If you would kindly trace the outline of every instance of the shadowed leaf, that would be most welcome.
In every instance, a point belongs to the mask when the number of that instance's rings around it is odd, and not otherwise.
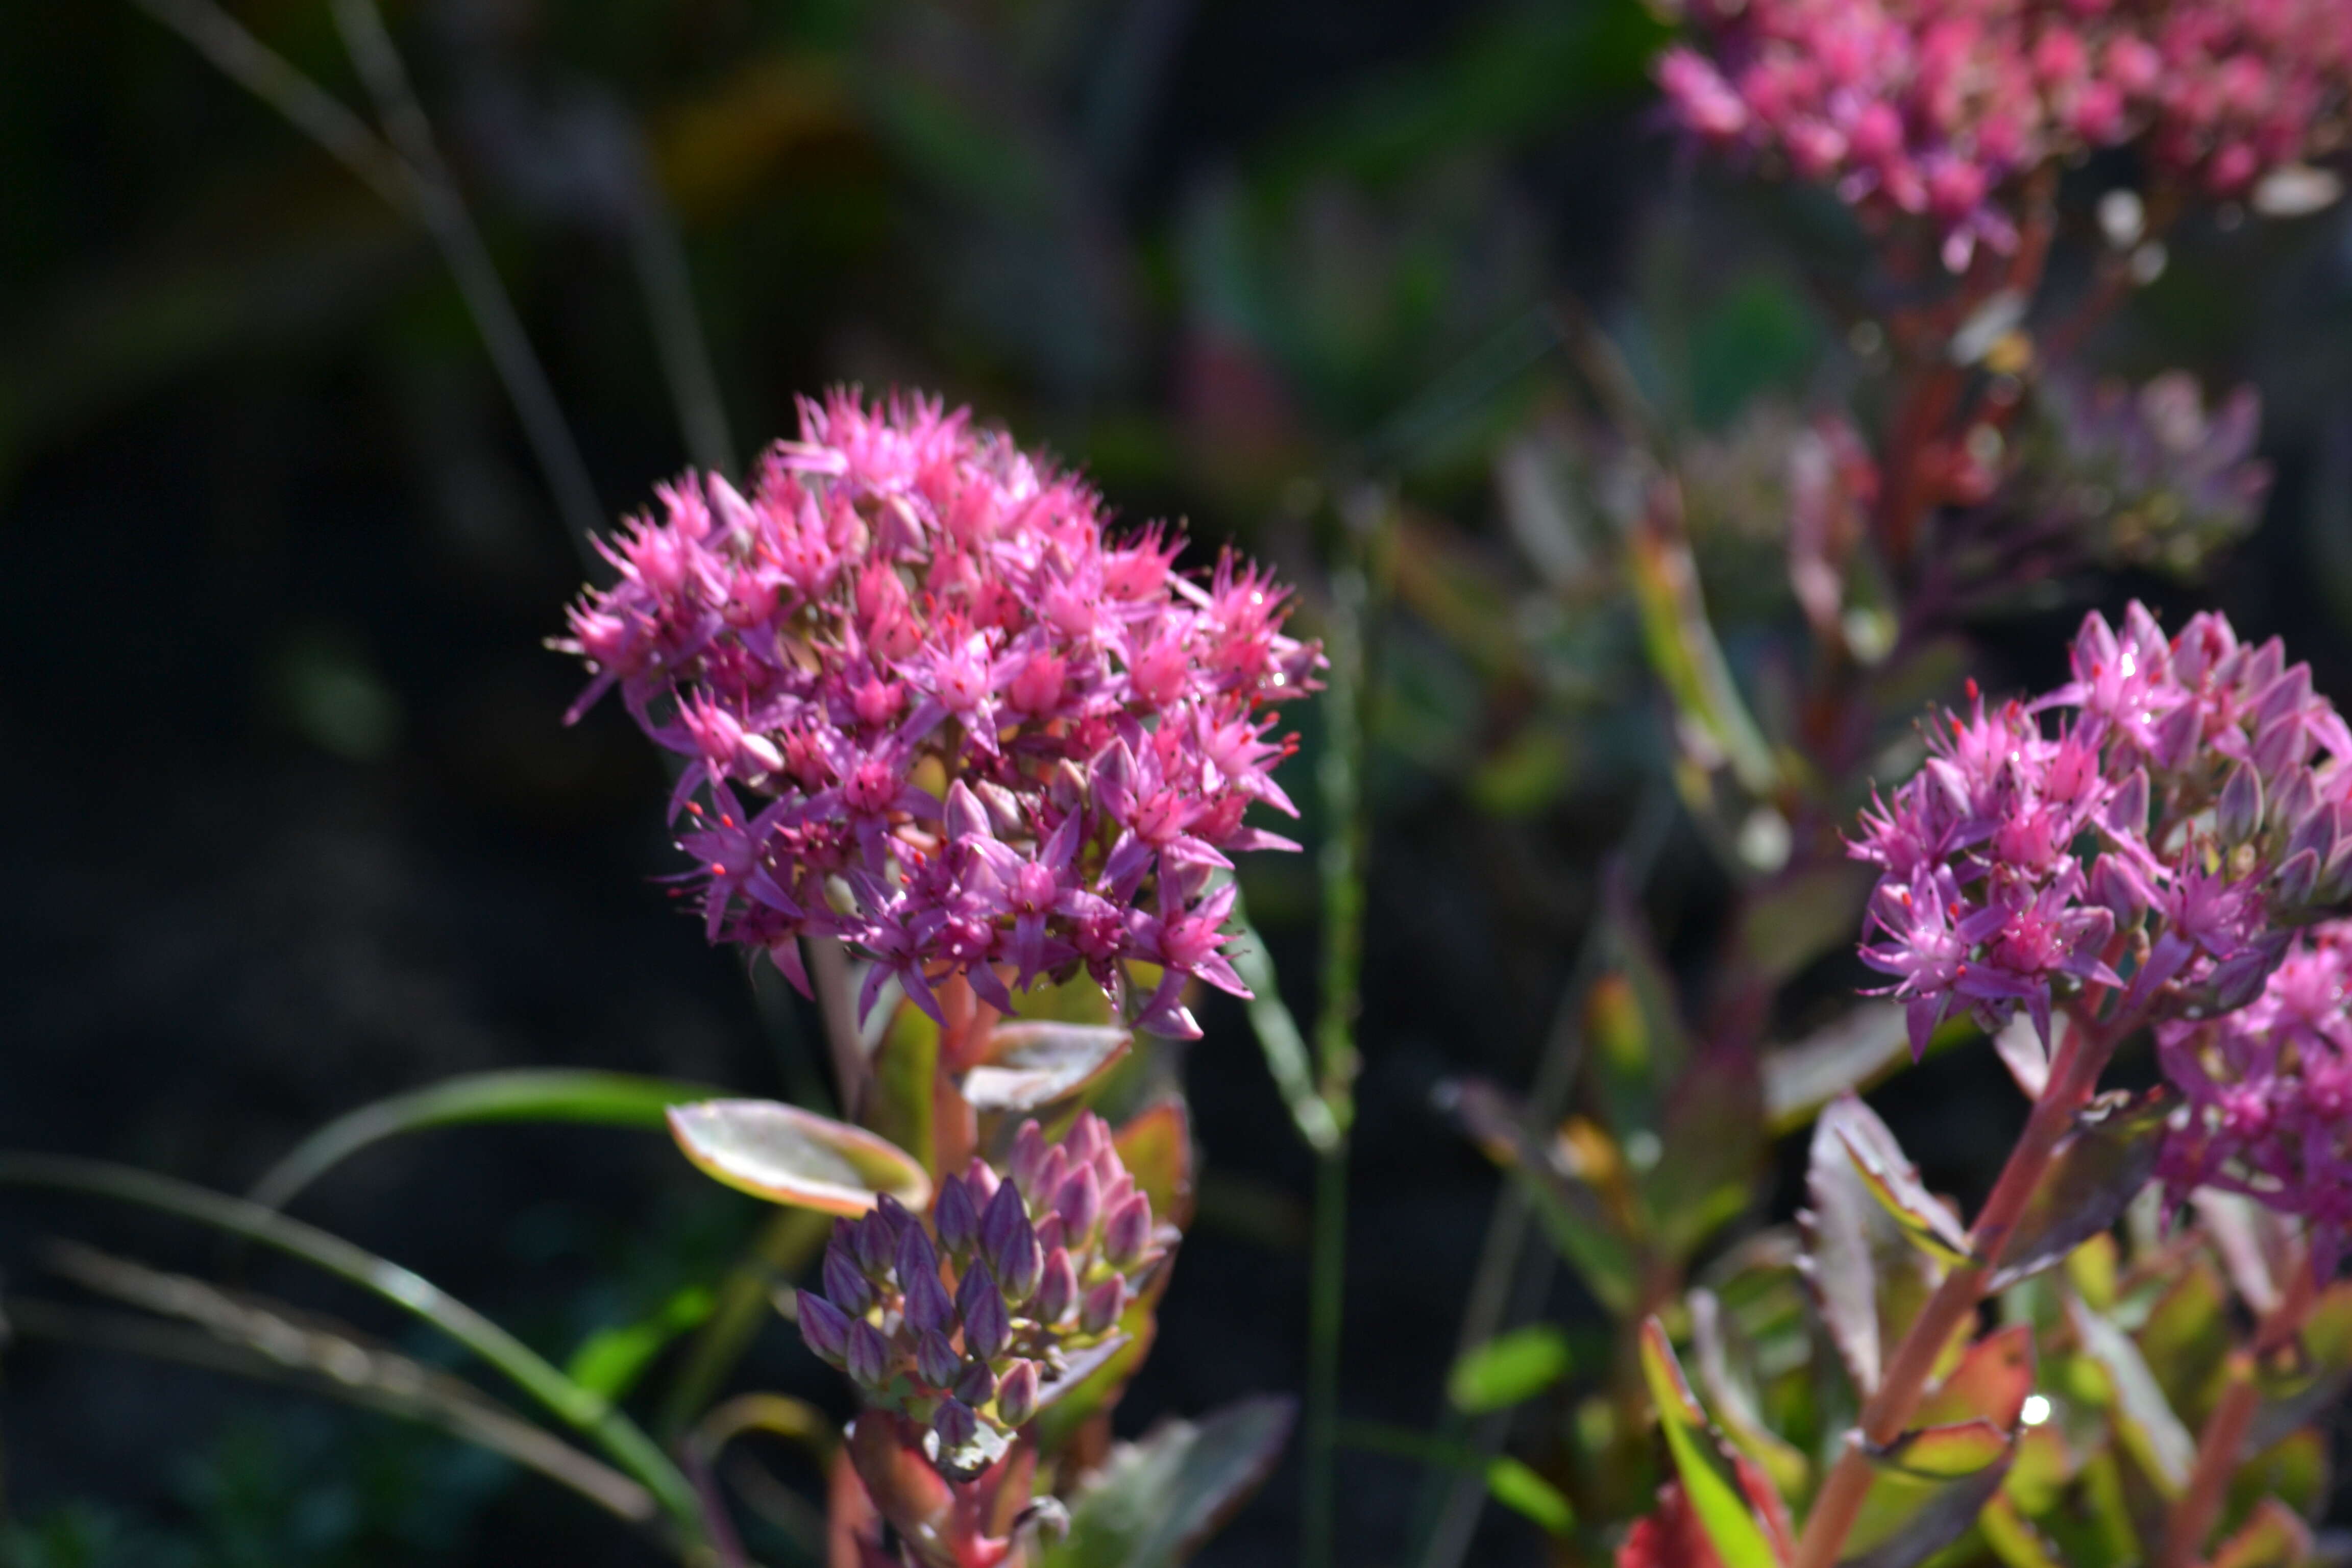
[[[2014,1450],[2009,1436],[1982,1420],[1912,1431],[1874,1459],[1872,1483],[1840,1562],[1851,1568],[1913,1568],[1960,1538],[2000,1489]]]
[[[249,1202],[279,1209],[331,1168],[370,1145],[395,1136],[434,1128],[488,1122],[562,1122],[659,1130],[669,1106],[709,1098],[713,1090],[708,1087],[628,1074],[560,1068],[526,1068],[464,1075],[373,1102],[338,1117],[307,1137],[258,1180],[248,1193]]]
[[[1783,1495],[1799,1495],[1806,1489],[1811,1467],[1801,1452],[1766,1426],[1749,1387],[1735,1372],[1735,1360],[1727,1352],[1725,1316],[1717,1298],[1710,1290],[1696,1289],[1688,1297],[1694,1347],[1701,1384],[1730,1439],[1762,1468]],[[1741,1356],[1736,1364],[1743,1368],[1751,1363],[1751,1356]]]
[[[1501,1410],[1523,1402],[1556,1384],[1570,1368],[1570,1356],[1565,1334],[1551,1324],[1534,1324],[1500,1335],[1465,1352],[1454,1362],[1447,1380],[1448,1398],[1457,1410],[1475,1414]]]
[[[1632,1312],[1639,1297],[1635,1252],[1591,1185],[1564,1173],[1525,1127],[1520,1108],[1495,1086],[1475,1079],[1454,1085],[1454,1108],[1466,1131],[1488,1156],[1522,1183],[1549,1238],[1603,1306],[1618,1315]]]
[[[2209,1568],[2301,1568],[2312,1557],[2315,1542],[2309,1526],[2277,1498],[2266,1498],[2257,1504],[2244,1524],[2219,1545],[2209,1559]]]
[[[1132,1037],[1128,1030],[1114,1026],[1077,1024],[1046,1020],[1020,1020],[997,1023],[978,1064],[964,1073],[961,1090],[977,1110],[1024,1114],[1075,1095],[1125,1055]]]
[[[1816,1124],[1810,1149],[1807,1212],[1801,1216],[1805,1241],[1802,1268],[1831,1337],[1857,1387],[1866,1394],[1877,1389],[1885,1359],[1937,1281],[1940,1270],[1934,1258],[1911,1244],[1893,1215],[1872,1193],[1841,1131],[1840,1106],[1860,1110],[1859,1100],[1837,1100]]]
[[[1907,1037],[1901,1005],[1868,1001],[1855,1006],[1832,1024],[1796,1042],[1765,1051],[1761,1062],[1761,1083],[1766,1120],[1774,1135],[1791,1131],[1811,1118],[1820,1107],[1843,1091],[1863,1089],[1906,1058]]]
[[[1136,1443],[1122,1445],[1071,1502],[1069,1534],[1043,1555],[1044,1568],[1162,1568],[1180,1562],[1236,1510],[1270,1473],[1288,1436],[1296,1406],[1287,1399],[1257,1396],[1236,1402],[1195,1423],[1166,1418]]]
[[[2070,1294],[2066,1310],[2084,1353],[2103,1372],[2117,1424],[2133,1455],[2168,1497],[2177,1497],[2186,1486],[2195,1458],[2195,1443],[2168,1403],[2137,1346],[2118,1326]]]
[[[1780,1556],[1742,1485],[1738,1471],[1692,1393],[1662,1325],[1653,1317],[1642,1325],[1639,1350],[1643,1371],[1677,1473],[1693,1512],[1727,1568],[1777,1568]]]
[[[1889,1128],[1857,1098],[1847,1094],[1830,1103],[1820,1119],[1843,1144],[1867,1188],[1913,1242],[1947,1264],[1962,1264],[1971,1260],[1966,1231],[1947,1206],[1927,1191]]]
[[[2005,1491],[1990,1500],[1979,1514],[1977,1521],[1996,1555],[2007,1568],[2067,1568],[2054,1548]]]
[[[1990,1278],[1987,1289],[1999,1291],[2058,1262],[2083,1242],[2109,1229],[2153,1175],[2167,1121],[2179,1097],[2162,1086],[2137,1097],[2116,1097],[2105,1105],[2086,1109],[2057,1147],[2053,1159],[2000,1253],[2001,1262]]]
[[[921,1166],[898,1147],[866,1131],[785,1104],[757,1100],[724,1100],[673,1108],[668,1113],[672,1134],[691,1163],[719,1181],[770,1201],[848,1216],[861,1215],[886,1192],[919,1214],[928,1208],[932,1184]]]
[[[1454,1470],[1477,1472],[1484,1477],[1490,1497],[1555,1535],[1565,1535],[1574,1527],[1574,1508],[1559,1489],[1526,1464],[1507,1456],[1488,1457],[1469,1444],[1449,1442],[1411,1429],[1362,1423],[1341,1423],[1338,1440],[1342,1447],[1397,1457]]]

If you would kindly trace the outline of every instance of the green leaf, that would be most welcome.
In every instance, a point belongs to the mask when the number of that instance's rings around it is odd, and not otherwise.
[[[1184,1230],[1190,1226],[1194,1207],[1193,1155],[1188,1110],[1182,1099],[1171,1095],[1144,1109],[1117,1129],[1111,1141],[1139,1190],[1149,1198],[1154,1216]]]
[[[1657,1411],[1675,1467],[1696,1518],[1727,1568],[1778,1568],[1778,1558],[1770,1539],[1748,1499],[1735,1465],[1690,1389],[1662,1324],[1653,1316],[1642,1325],[1639,1351],[1643,1373]]]
[[[1805,1243],[1805,1274],[1828,1332],[1857,1388],[1866,1395],[1878,1388],[1885,1363],[1943,1272],[1934,1257],[1912,1245],[1894,1215],[1877,1199],[1851,1152],[1843,1129],[1858,1117],[1877,1120],[1850,1096],[1834,1101],[1815,1124],[1809,1154],[1808,1210],[1800,1217]]]
[[[977,1064],[965,1072],[960,1086],[966,1100],[979,1111],[1019,1114],[1034,1111],[1076,1094],[1100,1077],[1129,1049],[1131,1032],[1117,1026],[1076,1024],[1045,1020],[1002,1021],[992,1027]]]
[[[1447,1379],[1448,1397],[1456,1409],[1474,1415],[1507,1408],[1533,1396],[1558,1383],[1570,1370],[1571,1358],[1566,1336],[1553,1324],[1531,1324],[1498,1336],[1465,1352],[1455,1361]]]
[[[1302,1138],[1320,1154],[1338,1149],[1341,1133],[1328,1106],[1316,1089],[1307,1045],[1293,1014],[1282,997],[1277,975],[1264,940],[1249,921],[1244,901],[1238,893],[1229,920],[1237,936],[1228,956],[1253,995],[1244,1007],[1273,1079]]]
[[[1693,1340],[1701,1384],[1730,1439],[1763,1469],[1782,1495],[1801,1495],[1809,1480],[1811,1467],[1802,1452],[1769,1428],[1758,1408],[1750,1386],[1735,1375],[1733,1359],[1727,1345],[1727,1327],[1719,1300],[1711,1290],[1693,1289],[1688,1296]],[[1753,1365],[1752,1355],[1739,1358],[1742,1369]]]
[[[600,1329],[583,1340],[565,1366],[566,1374],[577,1384],[616,1400],[625,1394],[662,1350],[680,1335],[698,1327],[710,1316],[717,1299],[709,1288],[697,1284],[679,1289],[653,1313],[635,1321]]]
[[[2231,1345],[2226,1290],[2213,1265],[2203,1256],[2193,1256],[2186,1260],[2152,1307],[2136,1336],[2139,1348],[2174,1409],[2194,1415],[2210,1408],[2219,1394]]]
[[[1575,1511],[1566,1497],[1532,1468],[1508,1456],[1487,1456],[1471,1445],[1446,1441],[1408,1429],[1367,1423],[1342,1423],[1338,1433],[1340,1446],[1414,1460],[1444,1468],[1481,1474],[1491,1497],[1557,1536],[1565,1536],[1574,1526]]]
[[[2080,1244],[2110,1229],[2153,1174],[2167,1121],[2179,1099],[2168,1087],[2160,1086],[2138,1096],[2111,1095],[2078,1115],[2075,1127],[2057,1145],[2051,1163],[2000,1251],[2000,1262],[1988,1281],[1987,1289],[1999,1291],[2061,1261]]]
[[[1867,1188],[1915,1244],[1949,1266],[1972,1261],[1966,1231],[1950,1209],[1927,1191],[1889,1128],[1856,1097],[1847,1094],[1832,1102],[1822,1112],[1821,1121],[1843,1142]]]
[[[2007,1568],[2068,1568],[2053,1544],[2033,1525],[2005,1491],[1990,1500],[1977,1520],[1991,1549]]]
[[[1639,1300],[1639,1272],[1634,1249],[1589,1183],[1565,1173],[1525,1127],[1520,1110],[1500,1089],[1473,1079],[1454,1085],[1454,1108],[1466,1130],[1490,1157],[1522,1183],[1549,1238],[1599,1301],[1615,1316],[1633,1312]]]
[[[2312,1558],[2315,1543],[2310,1526],[2277,1498],[2264,1498],[2255,1507],[2246,1522],[2216,1548],[2208,1562],[2208,1568],[2301,1568]]]
[[[1974,1420],[1908,1432],[1883,1453],[1873,1456],[1873,1480],[1847,1541],[1842,1563],[1855,1568],[1912,1568],[1960,1538],[2000,1489],[2015,1449],[2011,1436],[1986,1421]]]
[[[1953,1425],[1979,1419],[2003,1433],[2016,1431],[2033,1385],[2036,1367],[2035,1345],[2031,1326],[2020,1322],[1990,1333],[1969,1346],[1955,1368],[1922,1403],[1913,1418],[1923,1427]]]
[[[2126,1447],[2168,1497],[2178,1497],[2185,1489],[2195,1458],[2196,1444],[2172,1408],[2136,1343],[2114,1322],[2086,1307],[2070,1292],[2066,1301],[2070,1320],[2084,1355],[2103,1373],[2108,1398]]]
[[[709,1098],[714,1091],[707,1087],[629,1074],[562,1068],[525,1068],[458,1076],[425,1088],[374,1101],[339,1117],[308,1136],[268,1172],[249,1191],[249,1200],[268,1208],[281,1208],[327,1170],[372,1144],[397,1135],[435,1128],[484,1122],[560,1122],[660,1129],[668,1106]]]
[[[929,1175],[906,1152],[872,1132],[781,1102],[753,1100],[720,1100],[674,1108],[667,1114],[673,1136],[690,1162],[714,1179],[770,1201],[847,1216],[862,1215],[885,1192],[919,1214],[928,1209],[932,1188]]]
[[[1071,1501],[1069,1533],[1043,1555],[1043,1568],[1164,1568],[1181,1561],[1240,1506],[1270,1473],[1288,1436],[1296,1407],[1288,1399],[1257,1396],[1236,1402],[1196,1423],[1165,1418],[1136,1443],[1120,1445]]]

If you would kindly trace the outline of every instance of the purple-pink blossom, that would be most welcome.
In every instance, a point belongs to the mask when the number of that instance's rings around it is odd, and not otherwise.
[[[2122,990],[2126,1011],[2156,1020],[2210,1016],[2246,1005],[2278,962],[2292,931],[2352,893],[2352,844],[2344,835],[2352,781],[2352,734],[2301,665],[2288,668],[2279,642],[2244,646],[2222,616],[2200,614],[2168,641],[2148,612],[2132,604],[2119,632],[2095,613],[2086,617],[2070,652],[2072,679],[2036,701],[1988,704],[1972,689],[1969,713],[1944,715],[1920,772],[1864,814],[1850,853],[1880,868],[1860,953],[1905,1005],[1915,1054],[1948,1014],[1965,1007],[1991,1030],[2025,1007],[2046,1041],[2054,1003],[2088,984]]]
[[[1176,569],[1183,541],[1160,525],[1110,535],[1096,492],[958,411],[919,397],[871,405],[849,391],[803,405],[801,437],[772,447],[745,492],[714,473],[656,488],[659,506],[604,547],[619,577],[574,604],[562,648],[585,659],[593,677],[572,717],[614,690],[651,738],[686,759],[671,803],[708,934],[764,951],[805,990],[796,941],[810,934],[844,938],[873,960],[861,1006],[871,1007],[887,980],[937,1016],[933,987],[953,973],[1002,1009],[1015,987],[1086,970],[1118,1000],[1130,958],[1163,968],[1139,1021],[1179,1036],[1198,1032],[1176,997],[1187,977],[1241,991],[1223,954],[1231,895],[1212,886],[1234,851],[1297,847],[1244,819],[1253,804],[1297,815],[1271,773],[1295,748],[1272,704],[1318,687],[1319,648],[1286,635],[1287,591],[1227,552],[1201,577]]]
[[[2341,149],[2352,82],[2352,12],[2336,0],[2168,0],[2131,5],[2093,0],[1704,0],[1693,8],[1706,50],[1678,46],[1661,58],[1657,75],[1676,119],[1699,139],[1767,158],[1799,178],[1828,184],[1867,214],[1925,218],[1943,238],[1947,264],[1961,268],[1978,243],[2010,249],[2018,236],[2008,196],[2021,175],[2086,151],[2137,141],[2155,174],[2221,196],[2240,195],[2266,172]]]

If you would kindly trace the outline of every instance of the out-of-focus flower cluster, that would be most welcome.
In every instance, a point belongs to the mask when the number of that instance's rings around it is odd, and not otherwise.
[[[1832,184],[1843,200],[1874,212],[1927,216],[1943,233],[1947,265],[1962,268],[1979,241],[2007,249],[2017,236],[2000,193],[2021,174],[2082,150],[2139,141],[2156,172],[2222,197],[2242,194],[2267,172],[2337,151],[2346,134],[2347,89],[2352,89],[2352,12],[2336,0],[1702,0],[1693,8],[1713,56],[1681,47],[1662,57],[1659,78],[1679,121],[1704,139],[1775,157],[1799,178]]]
[[[803,1338],[819,1356],[847,1373],[869,1405],[925,1425],[925,1455],[950,1479],[969,1479],[1003,1457],[1013,1435],[1082,1368],[1073,1357],[1112,1342],[1127,1304],[1146,1289],[1179,1239],[1174,1227],[1158,1223],[1098,1117],[1085,1111],[1060,1144],[1047,1145],[1034,1120],[1021,1126],[1003,1176],[981,1160],[940,1184],[929,1225],[886,1195],[863,1219],[839,1221],[822,1265],[822,1292],[801,1290],[797,1311]]]
[[[2252,531],[2272,479],[2268,465],[2254,455],[2261,420],[2259,395],[2250,386],[2238,387],[2209,410],[2194,375],[2174,370],[2134,390],[2118,384],[2091,385],[2072,377],[2048,377],[2038,386],[2034,399],[2049,427],[2044,480],[2021,504],[2040,521],[2064,520],[2103,563],[2190,572],[2215,550]]]
[[[1297,815],[1269,771],[1292,750],[1266,703],[1315,687],[1320,651],[1283,634],[1286,593],[1258,570],[1223,555],[1204,583],[1172,569],[1181,543],[1156,526],[1114,542],[1092,490],[938,403],[913,398],[872,407],[846,391],[803,406],[803,437],[770,450],[747,497],[714,474],[660,489],[662,509],[606,547],[620,580],[575,605],[562,647],[584,658],[595,676],[579,709],[614,688],[651,737],[689,759],[672,802],[694,818],[681,846],[694,858],[709,935],[762,948],[805,990],[795,939],[807,932],[846,938],[875,957],[861,1010],[891,975],[934,1017],[933,981],[961,973],[985,999],[1009,1010],[1007,987],[1087,969],[1117,997],[1125,960],[1160,965],[1164,977],[1138,1022],[1165,1033],[1197,1033],[1177,997],[1187,976],[1246,994],[1221,952],[1232,894],[1207,885],[1231,851],[1295,846],[1243,820],[1254,802]]]
[[[2320,1279],[2331,1276],[2352,1232],[2352,921],[2332,920],[2300,936],[2258,997],[2242,1009],[2219,1018],[2159,1026],[2158,1047],[2164,1071],[2188,1100],[2188,1120],[2168,1138],[2164,1159],[2166,1176],[2176,1195],[2205,1184],[2243,1193],[2308,1222]]]
[[[2090,981],[2125,986],[2124,1011],[2156,1020],[2227,1014],[2257,997],[2298,927],[2352,894],[2352,839],[2345,837],[2352,734],[2329,701],[2313,692],[2308,666],[2287,667],[2279,641],[2243,646],[2222,616],[2200,614],[2169,643],[2144,607],[2133,604],[2119,635],[2096,613],[2087,617],[2070,653],[2074,680],[2032,704],[2012,700],[1948,718],[1922,770],[1865,816],[1852,854],[1882,868],[1866,916],[1865,962],[1896,979],[1887,989],[1906,1002],[1914,1052],[1953,1006],[1969,1006],[1989,1030],[2027,1007],[2046,1044],[2054,991]]]

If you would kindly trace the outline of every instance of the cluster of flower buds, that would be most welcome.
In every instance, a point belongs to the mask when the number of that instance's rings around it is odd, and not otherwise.
[[[2346,137],[2347,89],[2352,89],[2352,13],[2336,0],[2074,0],[2062,6],[2033,0],[1703,0],[1694,8],[1713,57],[1682,47],[1663,57],[1658,76],[1679,121],[1705,140],[1777,157],[1799,178],[1832,184],[1844,200],[1872,211],[1928,217],[1944,236],[1947,265],[1962,268],[1978,241],[2007,249],[2017,231],[2000,204],[2002,187],[2052,160],[2137,140],[2157,172],[2225,197],[2243,193],[2266,173],[2337,151]]]
[[[2097,530],[2096,552],[2106,564],[2151,566],[2183,572],[2196,568],[2211,551],[2252,530],[2271,480],[2269,466],[2254,455],[2260,425],[2260,398],[2252,386],[2240,386],[2210,409],[2195,376],[2176,370],[2158,376],[2135,391],[2116,383],[2093,386],[2071,377],[2047,376],[2036,387],[2035,405],[2047,425],[2044,493],[2024,500],[2035,521],[2078,519]]]
[[[2167,1076],[2187,1099],[2186,1121],[2168,1137],[2164,1156],[2165,1177],[2176,1197],[2203,1184],[2237,1191],[2306,1221],[2320,1279],[2331,1277],[2352,1235],[2352,921],[2334,920],[2302,935],[2253,1003],[2214,1020],[2162,1024],[2158,1030],[2159,1058]]]
[[[1177,996],[1189,977],[1247,994],[1221,952],[1231,895],[1208,887],[1231,851],[1296,846],[1243,821],[1253,802],[1297,814],[1269,772],[1296,744],[1273,738],[1268,701],[1315,688],[1320,650],[1283,634],[1286,591],[1227,554],[1202,582],[1173,569],[1182,542],[1155,525],[1120,542],[1106,538],[1098,497],[999,436],[923,399],[871,407],[846,391],[803,406],[803,437],[770,450],[747,497],[719,475],[692,476],[659,491],[663,508],[605,548],[620,579],[576,603],[561,648],[583,658],[594,676],[573,715],[614,688],[649,736],[688,759],[672,803],[694,819],[680,846],[692,857],[709,935],[763,949],[805,991],[795,940],[806,933],[845,938],[876,960],[860,1006],[869,1011],[888,977],[936,1017],[933,981],[960,973],[985,1000],[1010,1010],[1006,985],[1088,970],[1117,999],[1126,960],[1160,965],[1164,977],[1136,1021],[1160,1033],[1197,1034]]]
[[[1016,1431],[1118,1343],[1122,1313],[1150,1284],[1178,1239],[1174,1228],[1156,1222],[1149,1200],[1122,1163],[1105,1122],[1085,1111],[1060,1143],[1048,1145],[1034,1120],[1020,1127],[1003,1176],[982,1161],[939,1184],[929,1226],[886,1195],[864,1218],[839,1222],[824,1258],[821,1292],[801,1290],[797,1307],[803,1335],[817,1355],[848,1373],[868,1405],[926,1425],[925,1454],[950,1479],[968,1479],[1002,1458]]]
[[[1865,815],[1850,853],[1882,868],[1866,916],[1864,961],[1897,979],[1888,991],[1905,1000],[1915,1054],[1951,1007],[1968,1005],[1989,1030],[2027,1007],[2046,1043],[2054,989],[2090,982],[2125,987],[2124,1012],[2153,1021],[2227,1014],[2254,999],[2297,930],[2352,896],[2352,836],[2346,833],[2352,781],[2352,730],[2312,686],[2308,666],[2286,667],[2281,644],[2243,645],[2222,616],[2200,614],[2169,643],[2145,608],[2134,603],[2119,635],[2096,613],[2087,617],[2069,654],[2074,679],[2032,704],[2012,700],[1989,710],[1971,686],[1972,713],[1948,716],[1922,771]]]

